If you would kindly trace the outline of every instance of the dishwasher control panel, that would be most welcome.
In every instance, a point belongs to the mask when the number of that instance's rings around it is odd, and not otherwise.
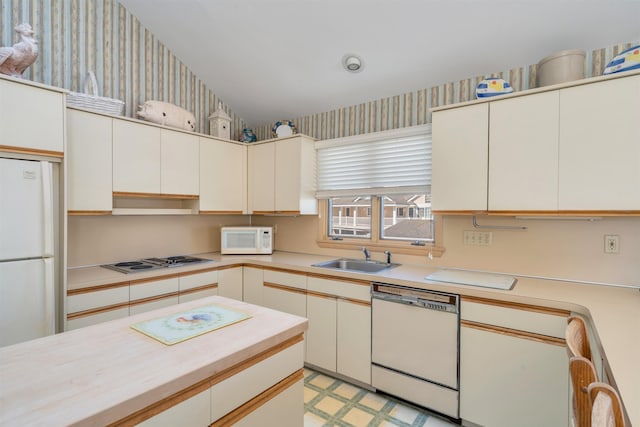
[[[371,282],[371,289],[372,298],[382,299],[399,303],[440,311],[454,313],[459,313],[459,295],[426,290],[376,282]]]

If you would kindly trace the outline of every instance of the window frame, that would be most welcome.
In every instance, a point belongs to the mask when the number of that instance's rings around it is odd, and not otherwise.
[[[417,246],[406,240],[382,239],[380,234],[381,214],[381,200],[380,196],[371,196],[371,207],[372,211],[371,220],[371,238],[365,238],[351,237],[340,239],[333,239],[329,234],[330,202],[326,199],[322,199],[318,200],[319,217],[318,224],[318,235],[316,243],[322,248],[345,249],[351,249],[358,250],[365,246],[372,252],[383,252],[388,249],[393,253],[421,256],[427,256],[440,257],[444,253],[445,248],[437,244],[443,231],[443,223],[441,215],[434,215],[434,243],[425,242],[424,246]]]

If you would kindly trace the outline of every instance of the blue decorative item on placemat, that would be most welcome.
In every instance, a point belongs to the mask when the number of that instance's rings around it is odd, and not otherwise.
[[[249,143],[258,141],[257,140],[257,138],[252,129],[246,128],[244,128],[242,132],[241,136],[239,140],[241,142]]]
[[[640,45],[638,45],[626,50],[622,52],[618,55],[614,57],[612,61],[607,65],[604,71],[604,75],[609,74],[631,70],[636,69],[640,69]]]
[[[478,99],[511,93],[513,92],[513,88],[511,87],[509,83],[502,79],[498,78],[490,78],[481,81],[478,85],[476,89],[476,96]]]

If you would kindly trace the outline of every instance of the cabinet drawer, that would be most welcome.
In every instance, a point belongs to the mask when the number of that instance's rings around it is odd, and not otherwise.
[[[130,291],[130,301],[132,301],[167,294],[179,292],[179,280],[177,276],[172,278],[151,281],[147,281],[135,283],[136,282],[131,282]]]
[[[566,319],[568,314],[559,310],[556,314],[552,309],[545,313],[532,306],[529,310],[527,307],[509,307],[507,302],[504,306],[498,301],[495,303],[485,303],[466,300],[463,298],[461,302],[461,319],[474,322],[497,326],[544,335],[560,338],[564,338],[567,321]]]
[[[72,313],[120,304],[129,302],[129,285],[118,287],[97,291],[71,295],[67,297],[67,312]]]
[[[179,289],[181,292],[186,290],[208,285],[214,284],[218,283],[218,271],[211,271],[207,272],[187,275],[185,276],[180,276],[179,281]]]
[[[307,290],[307,277],[304,275],[289,273],[278,271],[269,270],[265,269],[263,278],[264,282],[279,284],[290,287]]]
[[[179,299],[178,294],[164,298],[160,298],[152,300],[147,302],[134,304],[133,300],[130,305],[129,310],[130,315],[134,315],[157,309],[175,305],[179,303]]]
[[[212,296],[218,295],[218,288],[213,288],[207,289],[201,291],[197,291],[185,293],[181,293],[179,296],[179,303],[182,303],[199,299],[207,297]]]
[[[72,330],[113,320],[129,316],[129,307],[127,306],[111,310],[97,313],[92,315],[77,317],[67,321],[66,324],[65,331]]]
[[[307,284],[309,290],[345,298],[353,299],[370,302],[370,289],[369,285],[346,282],[347,281],[327,279],[315,277],[308,277]]]
[[[232,376],[216,384],[211,388],[212,410],[212,421],[220,418],[266,390],[275,384],[292,374],[303,366],[303,359],[304,343],[300,342],[264,360],[247,368]]]

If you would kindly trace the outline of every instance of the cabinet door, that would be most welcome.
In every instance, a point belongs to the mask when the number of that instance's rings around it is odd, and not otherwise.
[[[249,267],[242,267],[243,271],[243,301],[253,304],[264,306],[263,289],[263,270],[261,269]]]
[[[0,127],[2,138],[2,146],[17,147],[45,151],[41,154],[62,154],[64,137],[64,95],[60,92],[53,91],[7,80],[0,78]]]
[[[336,371],[337,342],[337,302],[335,297],[327,296],[313,295],[309,294],[307,297],[307,317],[309,321],[309,326],[306,335],[307,352],[306,355],[306,362],[321,368],[334,372]]]
[[[640,125],[640,76],[632,76],[568,88],[560,90],[560,133],[559,200],[560,210],[640,210],[640,204]]]
[[[316,167],[316,153],[313,139],[302,136],[275,142],[275,210],[281,212],[290,212],[304,214],[317,214],[316,183],[315,171]]]
[[[199,195],[199,137],[182,132],[165,129],[161,129],[161,193],[165,194],[182,195]]]
[[[201,137],[200,142],[200,211],[238,214],[247,212],[247,146]]]
[[[434,112],[432,118],[432,170],[432,210],[437,211],[487,211],[488,142],[488,103]]]
[[[67,162],[68,178],[68,211],[112,211],[112,118],[96,114],[76,110],[67,109],[67,154],[65,158]]]
[[[275,208],[275,143],[264,143],[248,147],[248,205],[249,212],[273,212]]]
[[[263,306],[302,317],[306,317],[306,298],[305,291],[294,289],[285,289],[274,287],[273,285],[265,284],[263,290]]]
[[[337,372],[341,374],[365,383],[371,384],[371,309],[370,304],[338,299],[337,304]]]
[[[300,380],[290,386],[246,416],[233,425],[237,427],[272,426],[285,427],[298,427],[304,424],[304,405],[302,397],[304,394],[304,382]]]
[[[161,190],[160,170],[161,166],[160,153],[160,128],[113,118],[113,192],[126,192],[160,194]]]
[[[489,184],[488,209],[492,211],[525,211],[548,210],[556,211],[558,207],[558,138],[559,116],[559,96],[557,91],[553,91],[497,101],[490,103],[489,152]]]
[[[64,330],[68,331],[105,322],[122,318],[129,316],[129,308],[128,305],[126,307],[122,307],[100,312],[98,313],[85,316],[70,318],[72,319],[67,320]]]
[[[493,332],[474,328],[463,325],[461,329],[460,380],[460,414],[462,419],[476,424],[497,427],[511,427],[517,419],[517,426],[566,426],[569,422],[569,403],[568,362],[565,347],[533,340],[526,337],[507,335],[498,331]]]
[[[242,267],[237,267],[235,268],[221,270],[218,272],[219,278],[218,284],[219,286],[218,295],[242,301],[243,299],[243,274]]]

